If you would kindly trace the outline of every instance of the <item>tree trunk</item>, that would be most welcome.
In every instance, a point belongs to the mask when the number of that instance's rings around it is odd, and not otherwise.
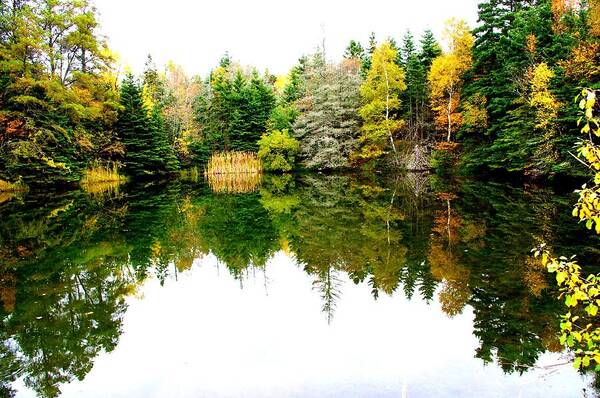
[[[450,142],[451,138],[451,120],[452,100],[453,94],[451,91],[449,94],[449,99],[447,109],[447,142]]]
[[[389,119],[389,93],[390,95],[389,80],[387,70],[384,63],[383,67],[386,84],[386,113],[385,117],[386,123],[386,128],[387,128],[390,141],[393,150],[395,162],[397,167],[400,164],[398,159],[397,152],[393,138],[392,132],[390,131],[388,123]]]

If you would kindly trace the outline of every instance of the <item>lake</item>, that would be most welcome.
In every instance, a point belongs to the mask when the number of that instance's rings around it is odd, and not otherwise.
[[[556,253],[581,256],[589,264],[600,264],[599,241],[570,215],[575,195],[554,193],[549,188],[453,179],[424,174],[393,176],[305,174],[224,181],[141,182],[90,191],[42,192],[0,196],[0,283],[2,396],[28,397],[578,397],[594,395],[593,377],[576,372],[558,340],[560,315],[565,312],[551,276],[530,257],[530,250],[544,240]]]

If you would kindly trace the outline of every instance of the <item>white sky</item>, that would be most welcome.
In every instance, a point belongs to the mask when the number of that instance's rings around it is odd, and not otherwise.
[[[120,55],[122,63],[130,66],[137,72],[142,70],[147,54],[151,53],[159,66],[171,60],[180,65],[190,74],[205,74],[216,65],[225,51],[243,65],[253,65],[262,70],[268,68],[273,74],[285,74],[300,56],[312,52],[320,43],[325,32],[328,59],[340,59],[350,39],[360,40],[365,45],[372,30],[380,41],[390,36],[399,41],[408,27],[417,36],[428,26],[439,37],[444,21],[453,16],[463,18],[473,27],[476,21],[478,0],[367,0],[306,0],[290,2],[283,0],[219,0],[203,1],[181,0],[95,0],[104,34],[108,36],[110,47]]]

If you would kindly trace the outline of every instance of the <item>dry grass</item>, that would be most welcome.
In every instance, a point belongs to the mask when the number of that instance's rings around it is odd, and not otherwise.
[[[27,187],[23,184],[19,182],[15,183],[13,183],[0,179],[0,192],[23,192],[27,190]]]
[[[254,153],[240,152],[225,152],[215,154],[212,156],[205,170],[205,176],[212,191],[223,193],[245,193],[252,192],[258,189],[262,180],[263,167],[262,162]]]
[[[21,183],[22,182],[13,183],[0,179],[0,204],[9,201],[14,198],[20,198],[23,193],[27,192],[28,188],[25,184]]]
[[[221,152],[213,155],[209,161],[204,175],[227,174],[262,174],[263,170],[262,160],[258,159],[257,154],[246,152]]]
[[[118,165],[116,164],[103,166],[99,165],[95,165],[86,169],[80,183],[83,190],[93,196],[103,196],[107,194],[118,194],[120,184],[124,182],[127,179],[119,173]]]
[[[83,177],[81,180],[81,185],[86,185],[98,183],[117,182],[124,181],[125,177],[121,176],[117,164],[103,166],[99,165],[95,165],[85,170]]]
[[[27,186],[21,182],[13,183],[0,179],[0,204],[8,201],[16,197],[21,197],[22,194],[28,190]]]

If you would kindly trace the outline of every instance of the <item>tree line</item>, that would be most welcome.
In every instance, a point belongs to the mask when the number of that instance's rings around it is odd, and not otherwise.
[[[600,10],[599,0],[487,0],[479,4],[478,25],[472,29],[461,19],[449,19],[440,41],[427,29],[418,40],[408,30],[399,43],[391,37],[379,42],[373,33],[365,45],[351,39],[342,60],[332,63],[323,48],[300,58],[287,75],[277,76],[239,65],[227,53],[207,76],[188,76],[174,63],[159,72],[149,56],[143,75],[137,76],[117,70],[115,57],[98,31],[97,13],[90,0],[18,0],[0,3],[0,180],[8,184],[46,185],[70,184],[79,181],[91,166],[116,166],[132,177],[170,176],[185,168],[205,165],[213,153],[227,151],[255,152],[266,161],[266,170],[286,171],[296,168],[331,170],[346,168],[375,169],[454,169],[467,172],[504,171],[536,178],[581,174],[582,169],[571,153],[577,139],[576,108],[571,99],[579,87],[599,88]]]

